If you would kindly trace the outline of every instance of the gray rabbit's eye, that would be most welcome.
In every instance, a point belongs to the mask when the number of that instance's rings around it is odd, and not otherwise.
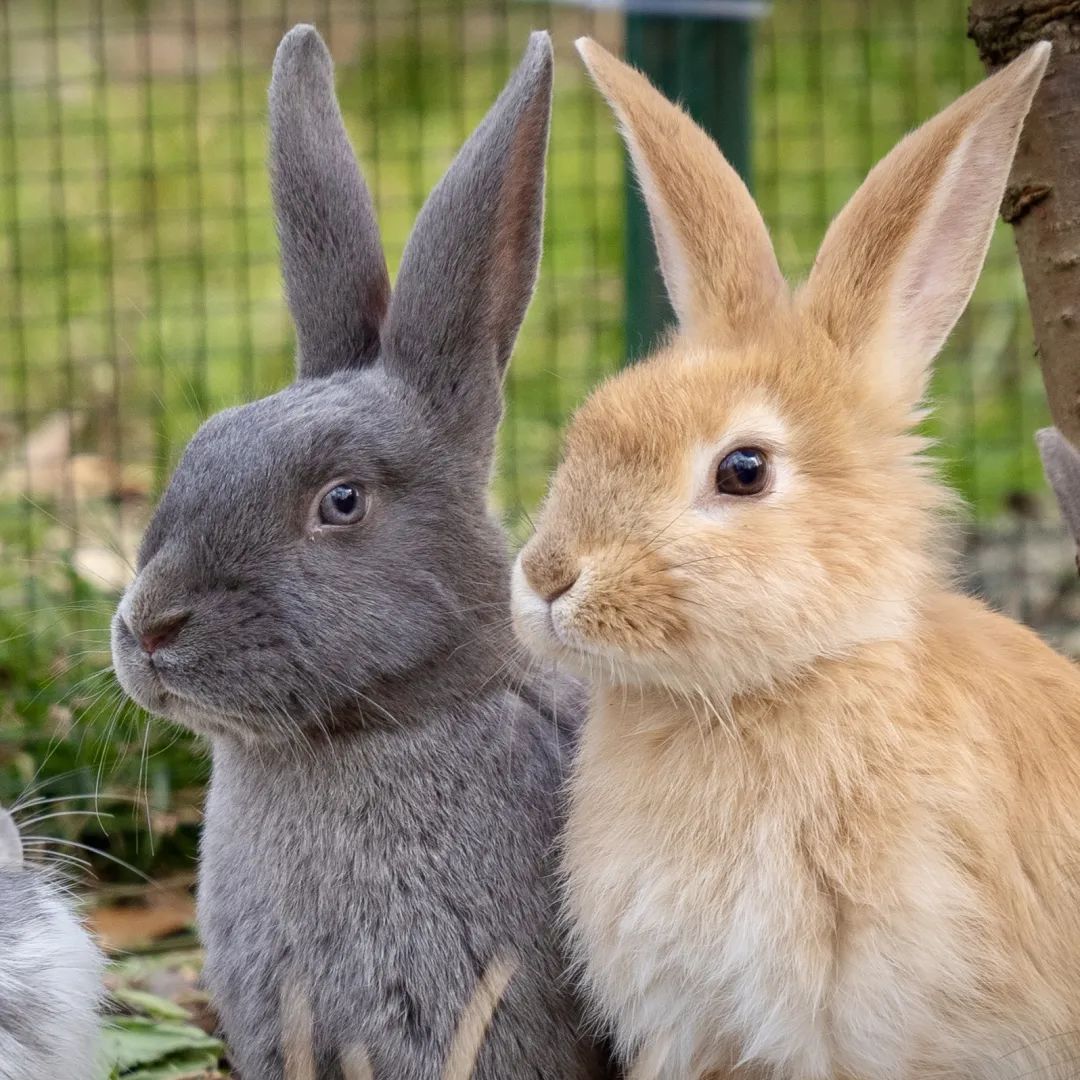
[[[350,481],[337,484],[324,494],[319,505],[319,518],[324,525],[341,526],[355,524],[365,516],[367,509],[367,496],[359,484]]]

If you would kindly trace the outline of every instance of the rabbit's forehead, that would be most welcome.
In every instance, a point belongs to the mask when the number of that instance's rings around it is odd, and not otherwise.
[[[367,464],[395,470],[404,469],[425,445],[424,432],[399,407],[399,403],[376,383],[369,385],[312,379],[272,396],[219,414],[204,424],[191,443],[186,455],[188,467],[205,471],[226,463],[230,477],[273,476],[280,481],[292,477],[303,484],[321,471]]]
[[[790,427],[787,402],[777,393],[772,380],[737,354],[720,358],[706,358],[693,354],[673,359],[662,357],[626,371],[598,389],[575,418],[567,440],[568,454],[622,470],[631,466],[636,475],[651,474],[669,480],[700,447],[741,438],[763,438],[774,444],[787,438]]]

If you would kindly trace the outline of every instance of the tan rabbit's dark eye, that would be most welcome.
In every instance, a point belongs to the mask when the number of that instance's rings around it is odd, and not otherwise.
[[[363,518],[367,509],[367,497],[360,484],[346,482],[335,485],[323,496],[319,506],[319,516],[322,524],[339,526],[354,524]]]
[[[721,494],[742,496],[759,494],[765,487],[768,479],[768,464],[764,452],[756,448],[739,448],[726,455],[718,464],[716,476],[716,489]]]

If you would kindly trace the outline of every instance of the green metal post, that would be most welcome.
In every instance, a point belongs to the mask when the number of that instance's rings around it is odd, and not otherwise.
[[[644,72],[666,96],[681,103],[698,124],[713,136],[733,167],[750,185],[750,126],[752,58],[752,24],[746,19],[687,17],[630,11],[626,17],[626,55],[629,62]],[[626,356],[629,361],[648,354],[663,330],[673,322],[673,314],[661,279],[647,212],[633,177],[628,180],[626,250]]]

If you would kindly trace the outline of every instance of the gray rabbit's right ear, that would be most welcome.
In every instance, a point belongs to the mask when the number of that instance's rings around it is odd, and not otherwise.
[[[362,178],[345,129],[334,88],[333,64],[326,46],[313,26],[297,25],[284,36],[275,56],[269,96],[270,126],[270,171],[288,302],[297,331],[299,377],[318,377],[368,364],[378,356],[380,328],[389,303],[390,284],[371,197]]]
[[[542,243],[545,165],[551,107],[553,59],[550,38],[545,32],[532,33],[525,55],[494,105],[460,151],[420,213],[404,252],[383,336],[383,363],[418,391],[432,413],[455,440],[483,455],[490,447],[501,413],[501,382],[536,282]]]
[[[8,812],[0,807],[0,868],[21,867],[23,860],[23,853],[20,835],[17,826]]]
[[[1060,432],[1055,426],[1038,431],[1036,440],[1045,472],[1057,499],[1064,519],[1075,542],[1080,546],[1080,453]]]

